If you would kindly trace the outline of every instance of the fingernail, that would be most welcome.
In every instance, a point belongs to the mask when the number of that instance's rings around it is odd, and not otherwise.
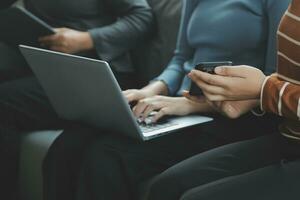
[[[227,110],[229,113],[233,113],[234,112],[234,108],[230,105],[227,106]]]
[[[140,117],[137,119],[138,123],[142,123],[143,121]]]
[[[215,73],[218,73],[216,74],[221,73],[222,73],[223,69],[223,67],[216,67],[215,69]]]
[[[189,74],[187,74],[189,75],[187,76],[191,78],[194,74],[194,70],[191,70]]]
[[[149,125],[153,123],[152,118],[146,118],[145,121],[146,124]]]

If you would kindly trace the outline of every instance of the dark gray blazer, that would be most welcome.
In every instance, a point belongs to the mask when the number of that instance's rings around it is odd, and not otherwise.
[[[25,0],[25,7],[39,17],[54,27],[67,27],[78,30],[85,31],[89,31],[95,44],[95,52],[83,52],[83,55],[99,58],[109,62],[113,67],[114,70],[120,72],[129,72],[134,71],[129,55],[129,51],[139,43],[143,42],[146,36],[150,32],[153,27],[153,17],[149,6],[146,0],[63,0]],[[1,0],[0,5],[0,9],[8,6],[17,0]]]

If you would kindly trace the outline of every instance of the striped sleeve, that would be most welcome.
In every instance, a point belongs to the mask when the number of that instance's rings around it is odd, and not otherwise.
[[[263,111],[274,113],[289,119],[300,120],[300,85],[295,84],[284,80],[277,77],[277,75],[273,75],[268,77],[265,82],[262,89],[261,100],[261,106]]]

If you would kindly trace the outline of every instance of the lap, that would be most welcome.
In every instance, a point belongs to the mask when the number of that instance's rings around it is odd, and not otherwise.
[[[102,149],[113,149],[121,154],[128,155],[133,154],[136,156],[141,156],[148,155],[148,158],[156,159],[161,157],[161,159],[165,161],[172,156],[176,156],[179,160],[184,159],[188,156],[189,157],[198,153],[209,150],[216,147],[239,141],[253,138],[267,134],[263,131],[269,129],[273,132],[273,125],[267,125],[264,127],[260,126],[265,122],[259,122],[255,116],[247,116],[237,120],[231,120],[220,117],[211,122],[203,124],[193,127],[177,131],[177,132],[148,141],[142,142],[137,141],[122,135],[122,133],[109,133],[97,140],[97,139],[90,145],[89,149],[90,155],[95,154]]]
[[[16,46],[9,45],[5,43],[1,42],[0,43],[0,82],[17,79],[18,78],[20,78],[33,74],[28,66],[26,61]]]
[[[103,165],[103,159],[99,156],[100,152],[107,159],[122,159],[122,165],[127,167],[125,168],[129,170],[128,174],[132,174],[131,178],[134,183],[139,183],[163,171],[181,161],[197,154],[216,147],[233,142],[242,140],[253,137],[258,133],[253,133],[253,136],[249,133],[241,134],[236,134],[241,130],[237,122],[232,121],[228,123],[222,119],[218,119],[212,123],[209,123],[195,127],[179,131],[176,133],[145,142],[139,142],[118,134],[107,134],[89,145],[88,149],[85,154],[85,166]],[[216,128],[219,126],[227,129]]]
[[[42,129],[51,128],[55,128],[60,127],[60,121],[57,115],[51,105],[48,99],[36,78],[32,76],[24,78],[15,80],[8,81],[4,83],[0,84],[0,127],[2,128],[14,130],[18,132],[31,131]]]
[[[263,200],[268,199],[277,200],[286,199],[295,200],[300,198],[299,190],[298,186],[300,183],[299,175],[300,177],[300,160],[296,161],[290,162],[287,163],[283,162],[252,171],[244,174],[223,179],[201,186],[192,189],[186,192],[180,200],[196,200],[200,199],[213,200],[232,199],[254,200]]]
[[[63,156],[68,150],[73,155],[68,157],[77,160],[82,160],[81,168],[76,168],[81,175],[79,179],[81,191],[82,197],[91,193],[96,196],[103,196],[105,192],[109,192],[115,185],[126,187],[126,191],[131,191],[135,193],[139,184],[160,173],[177,163],[187,158],[207,150],[229,143],[255,137],[265,133],[266,126],[262,126],[263,122],[258,122],[255,117],[247,116],[237,120],[228,120],[224,118],[218,118],[212,122],[198,126],[182,130],[172,134],[144,142],[140,142],[124,136],[120,133],[114,133],[98,130],[96,138],[92,138],[90,143],[86,143],[86,138],[84,134],[80,134],[80,137],[85,137],[82,141],[76,139],[79,143],[72,141],[72,130],[69,130],[56,140],[52,146],[45,163],[45,168],[44,174],[50,174],[50,171],[54,171],[57,177],[62,177],[58,174],[65,174],[66,169],[62,169],[60,162],[55,161]],[[81,151],[71,151],[77,145]],[[74,161],[67,159],[65,162],[73,163]],[[118,191],[123,194],[127,192],[124,191]],[[55,187],[55,184],[48,188]],[[84,143],[89,145],[81,145]],[[111,173],[107,174],[108,170]]]
[[[27,66],[26,63],[26,62],[21,53],[18,49],[17,46],[13,46],[2,42],[0,42],[0,70],[2,70],[14,68],[19,68]]]
[[[282,158],[284,153],[280,149],[286,143],[282,136],[273,134],[268,136],[260,137],[256,139],[231,144],[205,152],[190,158],[168,169],[155,178],[148,191],[148,199],[153,200],[162,198],[168,200],[177,199],[186,191],[194,187],[202,185],[227,177],[247,172],[276,162]],[[169,191],[172,190],[173,192],[162,192],[165,191]]]

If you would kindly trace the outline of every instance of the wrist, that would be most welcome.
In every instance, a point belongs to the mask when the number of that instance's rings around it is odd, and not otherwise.
[[[161,95],[167,96],[168,94],[168,90],[167,86],[164,82],[160,81],[156,81],[143,88],[141,90],[146,93],[150,96]]]
[[[255,97],[255,99],[260,99],[261,98],[261,94],[263,89],[264,84],[267,78],[268,77],[264,75],[261,79],[260,81],[260,85],[259,85],[257,93]]]
[[[197,113],[210,113],[215,112],[215,111],[212,106],[211,106],[206,102],[197,102],[184,98],[187,102],[188,103],[189,111],[190,114]]]
[[[89,32],[81,32],[80,41],[81,41],[80,43],[80,47],[81,49],[86,51],[89,50],[93,49],[94,47],[93,41],[91,36]]]

